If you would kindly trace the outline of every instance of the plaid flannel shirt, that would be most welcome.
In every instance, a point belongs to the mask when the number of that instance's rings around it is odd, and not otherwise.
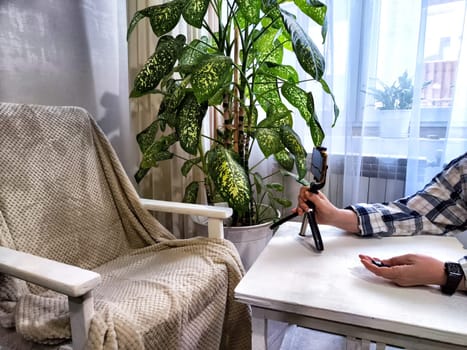
[[[461,156],[453,160],[421,190],[410,196],[388,203],[367,204],[363,203],[349,206],[358,216],[361,235],[365,236],[378,234],[386,236],[391,235],[410,235],[422,233],[427,234],[444,234],[450,232],[461,232],[467,230],[467,152]]]

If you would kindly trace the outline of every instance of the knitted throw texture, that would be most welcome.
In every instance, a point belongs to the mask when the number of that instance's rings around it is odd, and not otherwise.
[[[87,349],[251,349],[251,320],[249,308],[233,300],[233,290],[244,273],[237,251],[229,241],[202,237],[178,240],[141,206],[138,195],[130,182],[109,142],[94,120],[85,110],[75,107],[58,107],[1,103],[0,109],[0,245],[95,271],[101,274],[103,282],[94,291],[95,314],[92,320],[87,343]],[[67,298],[55,292],[0,274],[0,326],[6,328],[15,327],[17,333],[29,341],[44,344],[59,344],[70,341],[70,331]]]

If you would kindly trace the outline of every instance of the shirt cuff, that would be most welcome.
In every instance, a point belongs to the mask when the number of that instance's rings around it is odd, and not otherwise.
[[[372,221],[373,220],[372,216],[380,216],[380,213],[372,213],[372,209],[367,207],[364,205],[357,204],[353,205],[349,205],[344,209],[352,210],[356,214],[358,221],[358,227],[360,231],[359,234],[362,236],[371,236],[375,233],[373,228]]]

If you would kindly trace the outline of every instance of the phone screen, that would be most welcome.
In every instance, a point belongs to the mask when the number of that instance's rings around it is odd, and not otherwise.
[[[327,159],[326,148],[320,147],[319,148],[315,147],[313,149],[311,163],[311,172],[314,178],[317,183],[322,183],[325,181],[327,166],[326,161]]]

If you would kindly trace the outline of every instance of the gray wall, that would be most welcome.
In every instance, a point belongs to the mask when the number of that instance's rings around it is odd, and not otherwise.
[[[136,151],[129,148],[129,140],[134,138],[130,129],[128,91],[128,76],[126,30],[126,0],[0,0],[0,101],[7,102],[30,103],[53,105],[74,105],[86,108],[96,119],[101,127],[110,139],[128,173],[132,175],[136,168]]]

